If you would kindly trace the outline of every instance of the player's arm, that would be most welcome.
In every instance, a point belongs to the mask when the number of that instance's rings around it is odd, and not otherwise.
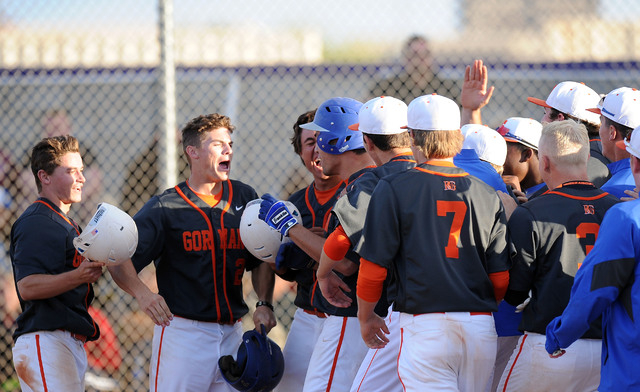
[[[387,274],[387,269],[365,259],[361,259],[357,285],[358,319],[360,323],[361,335],[366,345],[370,348],[383,348],[389,341],[386,335],[390,333],[383,319],[378,316],[375,312],[375,307],[381,296],[383,288],[383,284]]]
[[[569,302],[562,315],[551,321],[546,330],[546,349],[549,354],[560,353],[559,349],[565,349],[582,336],[589,328],[592,322],[604,312],[624,292],[629,291],[628,285],[632,284],[637,262],[635,258],[634,239],[639,235],[634,223],[619,209],[614,206],[606,214],[598,233],[598,239],[578,270],[575,277]]]
[[[526,208],[520,206],[515,209],[507,225],[509,234],[509,247],[510,257],[512,264],[509,274],[509,283],[507,291],[504,298],[506,302],[514,306],[522,304],[528,297],[533,285],[534,277],[537,265],[536,261],[537,237],[537,231],[534,225],[534,218]]]
[[[324,297],[333,305],[339,307],[347,307],[351,305],[352,300],[343,291],[350,292],[348,285],[333,272],[334,269],[344,272],[346,263],[342,261],[348,250],[352,245],[342,226],[340,224],[329,236],[326,240],[323,247],[317,272],[316,273],[318,284]],[[355,263],[347,262],[355,266]],[[337,268],[342,265],[344,268]],[[353,273],[354,271],[345,271]]]
[[[272,304],[275,279],[275,275],[273,270],[268,263],[262,263],[250,271],[253,288],[260,302],[258,303]],[[253,319],[256,330],[260,331],[260,325],[263,324],[266,328],[267,332],[271,330],[276,324],[276,320],[272,306],[267,305],[263,306],[257,306],[253,315]]]
[[[83,284],[95,283],[102,274],[102,268],[106,264],[102,262],[95,262],[85,259],[76,269],[59,274],[54,275],[46,274],[33,274],[20,279],[17,283],[17,287],[21,298],[26,301],[45,299],[52,298],[71,290]]]
[[[139,277],[131,261],[131,259],[119,264],[109,265],[108,269],[115,283],[123,290],[134,297],[137,301],[140,309],[152,319],[155,324],[162,326],[168,326],[173,317],[173,315],[163,297],[158,294],[151,291]]]
[[[481,110],[490,100],[495,87],[491,86],[487,91],[488,74],[486,65],[484,66],[482,60],[475,60],[472,65],[466,67],[465,72],[461,95],[461,104],[462,108],[461,115],[461,126],[467,124],[482,124]]]

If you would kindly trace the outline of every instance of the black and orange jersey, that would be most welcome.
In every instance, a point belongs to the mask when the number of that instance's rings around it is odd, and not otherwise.
[[[386,268],[393,277],[395,284],[394,310],[411,314],[439,312],[492,312],[498,309],[489,274],[509,270],[506,231],[506,218],[502,204],[494,189],[451,163],[428,161],[411,170],[381,179],[374,191],[368,208],[360,253],[363,258]]]
[[[575,275],[586,255],[593,246],[606,211],[618,201],[615,197],[595,187],[591,182],[572,180],[517,207],[510,218],[508,224],[510,239],[511,257],[513,264],[510,274],[509,288],[505,300],[515,306],[531,291],[531,300],[523,312],[519,330],[545,334],[547,326],[552,319],[561,315],[568,302]],[[601,338],[601,326],[595,321],[584,338]]]
[[[39,274],[56,275],[74,270],[85,259],[76,251],[72,240],[80,234],[80,228],[55,205],[46,198],[40,198],[25,210],[12,226],[11,235],[10,254],[16,287],[18,281],[30,275]],[[88,340],[97,340],[100,335],[99,329],[87,310],[94,297],[92,285],[85,283],[52,298],[24,301],[18,292],[22,311],[17,320],[17,327],[14,334],[14,339],[26,333],[47,330],[63,329],[70,332],[86,336]]]
[[[242,280],[244,271],[255,268],[260,262],[245,249],[239,234],[239,224],[244,207],[249,201],[259,198],[253,188],[239,181],[229,180],[222,182],[223,188],[220,201],[212,208],[192,191],[186,181],[150,199],[134,217],[139,233],[138,246],[132,260],[138,272],[151,262],[155,263],[158,288],[173,313],[177,316],[195,320],[214,322],[229,322],[241,319],[249,310],[243,299]]]
[[[346,183],[343,181],[336,186],[332,196],[326,200],[318,200],[314,183],[310,184],[309,186],[294,193],[289,199],[297,208],[300,213],[302,221],[302,225],[306,228],[311,228],[315,227],[326,228],[332,209],[339,195],[342,191]],[[297,307],[308,310],[319,311],[313,304],[313,296],[320,295],[320,290],[316,283],[316,277],[315,270],[311,268],[295,270],[288,271],[280,277],[289,280],[295,280],[297,283],[297,290],[296,297],[294,302]],[[292,252],[291,257],[298,257],[306,260],[300,264],[313,265],[313,259],[301,250],[297,252]]]

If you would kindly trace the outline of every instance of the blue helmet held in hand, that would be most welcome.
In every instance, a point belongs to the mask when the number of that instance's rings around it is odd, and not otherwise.
[[[260,333],[255,330],[246,331],[243,335],[243,341],[240,346],[235,361],[232,355],[222,356],[218,362],[219,367],[225,380],[234,388],[243,392],[267,392],[273,390],[282,379],[284,368],[284,360],[282,352],[279,346],[267,336],[265,326],[261,325],[262,332]]]

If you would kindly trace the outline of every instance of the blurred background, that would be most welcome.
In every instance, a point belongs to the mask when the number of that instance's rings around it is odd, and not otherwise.
[[[11,224],[38,195],[28,166],[29,150],[41,137],[71,133],[80,139],[87,178],[82,205],[73,205],[70,215],[84,227],[100,201],[111,202],[133,215],[151,195],[188,177],[178,138],[180,128],[191,118],[214,111],[228,115],[236,126],[232,177],[253,185],[259,194],[269,192],[285,198],[312,180],[290,146],[291,128],[298,116],[331,97],[346,96],[365,101],[381,93],[409,101],[416,96],[437,92],[457,100],[466,64],[481,58],[489,68],[490,84],[496,87],[492,101],[483,109],[483,121],[494,129],[511,116],[542,118],[542,108],[527,102],[529,96],[545,99],[557,82],[568,80],[583,82],[602,94],[621,86],[637,87],[640,74],[640,0],[482,0],[396,0],[309,1],[161,0],[0,0],[0,228],[3,241],[0,259],[0,391],[19,390],[11,363],[12,328],[19,310],[7,251]],[[87,376],[88,390],[147,391],[152,325],[128,295],[116,288],[107,273],[96,285],[97,298],[92,310],[104,333],[100,343],[87,346],[91,370]],[[277,292],[276,309],[280,324],[269,336],[283,345],[294,310],[294,287],[280,280]],[[142,272],[149,285],[155,285],[151,268]],[[255,304],[255,295],[247,290],[247,304]]]

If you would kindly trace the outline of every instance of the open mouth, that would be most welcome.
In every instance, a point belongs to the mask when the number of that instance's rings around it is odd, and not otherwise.
[[[224,162],[220,162],[219,165],[220,169],[224,171],[228,171],[230,167],[230,161],[222,161]]]

